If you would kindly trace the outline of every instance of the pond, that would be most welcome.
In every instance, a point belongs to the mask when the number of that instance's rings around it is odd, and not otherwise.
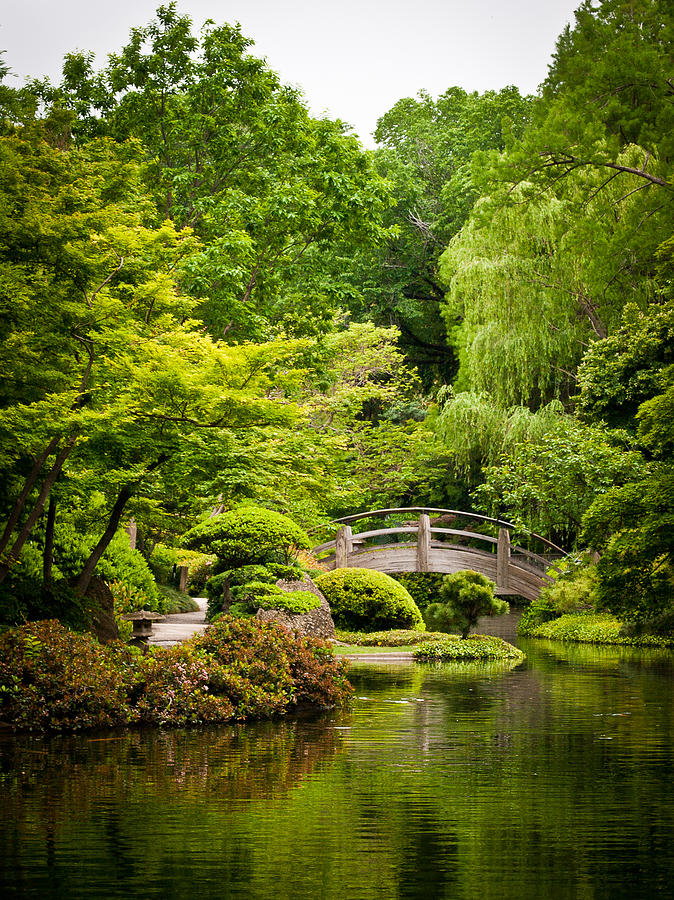
[[[356,663],[351,671],[358,698],[353,710],[311,719],[194,731],[109,733],[55,739],[0,737],[0,893],[1,897],[80,898],[478,898],[670,898],[674,884],[673,655],[625,649],[522,642],[529,659],[520,667]]]

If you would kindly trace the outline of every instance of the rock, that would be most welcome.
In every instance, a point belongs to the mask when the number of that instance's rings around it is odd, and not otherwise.
[[[302,635],[327,639],[335,638],[335,628],[328,602],[315,584],[307,575],[300,581],[290,581],[280,580],[276,582],[277,586],[286,591],[306,591],[315,594],[321,601],[321,606],[304,614],[295,615],[280,609],[258,610],[256,618],[263,622],[275,622],[292,631],[296,631]]]
[[[91,606],[91,621],[89,629],[97,638],[101,644],[105,644],[120,637],[114,615],[114,598],[106,582],[97,577],[93,577],[86,592],[86,597]]]

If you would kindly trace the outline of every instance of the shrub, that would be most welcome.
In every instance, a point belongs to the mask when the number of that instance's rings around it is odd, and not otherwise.
[[[524,610],[518,626],[518,634],[528,635],[539,625],[552,620],[566,613],[592,610],[596,601],[597,577],[596,565],[591,564],[586,553],[578,559],[569,558],[560,562],[556,570],[552,569],[547,573],[554,578],[553,582],[544,586],[539,596]]]
[[[485,576],[471,570],[465,570],[444,577],[441,589],[441,602],[432,604],[425,610],[424,617],[428,628],[437,631],[445,631],[453,627],[459,628],[462,638],[466,639],[471,628],[475,626],[481,616],[501,615],[509,611],[509,603],[494,596],[493,590],[494,584]]]
[[[203,550],[217,555],[220,569],[259,563],[274,562],[287,564],[293,557],[296,550],[309,549],[311,545],[307,534],[289,518],[279,513],[264,508],[248,506],[215,516],[191,529],[183,538],[183,543],[187,548]]]
[[[443,641],[424,643],[414,650],[414,660],[421,661],[461,660],[489,660],[512,659],[524,660],[525,655],[522,651],[498,637],[474,635],[466,639],[453,636],[446,635]]]
[[[232,719],[235,714],[234,706],[227,694],[218,696],[212,689],[215,684],[222,690],[228,676],[219,664],[205,652],[196,650],[186,642],[170,648],[151,648],[146,656],[141,659],[136,676],[137,697],[135,705],[140,722],[159,725],[171,725],[180,726],[224,722]]]
[[[650,634],[630,635],[625,633],[623,622],[610,614],[606,613],[576,613],[561,616],[532,628],[528,633],[529,636],[554,640],[603,644],[615,644],[631,646],[669,647],[674,646],[674,637]]]
[[[424,631],[423,618],[413,599],[401,584],[384,573],[360,568],[345,568],[331,571],[317,576],[315,583],[323,593],[330,605],[334,621],[338,627],[366,631],[375,631],[394,628],[413,628]]]
[[[106,727],[131,721],[132,714],[127,701],[124,672],[115,660],[114,651],[109,653],[90,635],[71,632],[55,620],[42,620],[13,629],[0,636],[0,718],[17,728],[40,731]]]
[[[238,717],[270,715],[283,712],[290,706],[309,704],[323,708],[344,704],[350,695],[351,688],[346,678],[346,665],[335,659],[331,647],[318,640],[294,635],[274,623],[261,623],[252,619],[237,619],[222,615],[205,633],[191,640],[193,646],[210,654],[221,664],[229,679],[238,678],[238,693],[232,694],[233,686],[230,680],[228,689]]]
[[[206,593],[209,599],[207,616],[211,620],[222,611],[232,612],[235,605],[242,615],[253,615],[260,606],[255,604],[256,597],[281,591],[274,584],[279,578],[295,580],[301,572],[297,567],[270,563],[266,566],[260,565],[251,565],[227,570],[212,577],[206,584]],[[226,609],[227,601],[234,605],[228,610]],[[273,590],[265,590],[265,585]]]

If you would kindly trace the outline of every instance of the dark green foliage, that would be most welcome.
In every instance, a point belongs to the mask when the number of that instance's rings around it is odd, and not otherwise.
[[[447,631],[453,628],[458,628],[463,639],[466,639],[471,628],[475,626],[481,616],[501,615],[509,611],[509,603],[494,596],[494,584],[485,575],[469,570],[464,570],[444,577],[440,592],[441,602],[429,605],[425,612],[424,617],[427,627],[435,631]]]
[[[205,551],[217,555],[219,570],[241,566],[271,562],[288,564],[297,549],[309,549],[311,545],[307,534],[289,518],[272,510],[259,507],[247,506],[215,516],[191,529],[183,538],[183,543],[187,548]]]
[[[538,626],[568,613],[588,612],[594,611],[597,600],[597,570],[587,553],[575,558],[569,558],[560,562],[555,570],[551,569],[548,573],[554,579],[553,583],[544,586],[538,598],[530,603],[524,610],[518,624],[518,633],[522,635],[531,635]],[[561,569],[561,574],[556,570]]]
[[[276,586],[275,582],[280,579],[294,580],[300,577],[301,571],[298,567],[270,563],[266,565],[250,565],[226,570],[209,579],[205,586],[206,592],[209,599],[207,616],[211,620],[222,611],[229,612],[233,615],[253,615],[260,606],[255,604],[256,597],[264,594],[280,591]],[[229,610],[225,607],[231,603]]]
[[[169,726],[195,725],[280,715],[301,706],[327,708],[347,703],[353,690],[346,679],[346,663],[336,660],[329,646],[313,639],[298,637],[273,624],[222,617],[205,634],[171,648],[151,648],[145,656],[119,643],[101,647],[91,636],[72,633],[55,621],[41,621],[10,630],[0,637],[0,719],[18,730],[68,731],[136,723]]]
[[[344,568],[322,574],[315,579],[316,584],[327,599],[336,625],[342,628],[367,631],[402,628],[412,628],[423,629],[423,618],[413,599],[403,586],[386,574],[371,570],[356,568]]]
[[[442,584],[443,576],[437,573],[425,573],[412,572],[408,573],[402,573],[394,576],[396,581],[403,585],[415,602],[418,608],[423,612],[429,604],[438,600]]]
[[[182,593],[175,588],[168,585],[160,585],[158,589],[161,599],[162,612],[165,614],[173,614],[198,611],[199,607],[195,600],[187,594]]]
[[[610,336],[591,345],[578,371],[580,393],[578,406],[582,415],[589,420],[605,420],[610,427],[635,429],[637,409],[643,402],[656,396],[663,388],[663,371],[674,363],[674,301],[659,305],[653,305],[644,311],[632,305],[626,306],[621,327]]]
[[[469,660],[517,660],[522,661],[525,657],[524,653],[509,643],[497,637],[491,636],[474,635],[466,639],[446,635],[443,640],[422,644],[414,650],[414,658],[418,661]]]

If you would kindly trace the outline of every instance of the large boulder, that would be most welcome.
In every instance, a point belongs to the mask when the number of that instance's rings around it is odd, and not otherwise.
[[[284,591],[291,592],[309,591],[320,599],[320,606],[303,614],[295,615],[281,609],[259,609],[255,617],[260,621],[265,622],[274,622],[281,625],[289,630],[297,632],[302,635],[326,639],[331,639],[335,637],[335,627],[329,604],[319,589],[307,575],[300,581],[277,580],[276,585]]]

